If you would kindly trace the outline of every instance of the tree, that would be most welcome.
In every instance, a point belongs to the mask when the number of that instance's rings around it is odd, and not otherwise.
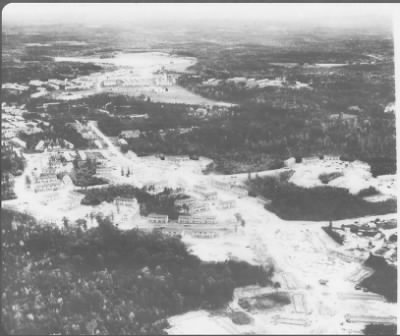
[[[29,176],[27,174],[25,177],[25,181],[27,188],[30,188],[31,184],[31,180]]]
[[[78,219],[77,221],[76,219],[77,226],[85,230],[87,229],[87,221],[84,219]]]
[[[62,219],[63,224],[65,229],[68,229],[69,225],[69,221],[67,217],[64,216]]]

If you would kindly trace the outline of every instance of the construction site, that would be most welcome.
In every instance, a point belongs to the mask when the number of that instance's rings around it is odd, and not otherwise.
[[[85,219],[89,228],[97,225],[96,216],[109,216],[120,229],[159,230],[167,235],[180,237],[188,246],[191,252],[206,261],[243,260],[255,265],[274,266],[276,288],[262,288],[258,287],[238,289],[233,300],[225,312],[211,314],[205,311],[194,312],[170,318],[169,334],[183,334],[191,332],[193,324],[201,326],[199,333],[212,334],[272,333],[276,334],[321,333],[360,333],[366,323],[386,323],[394,320],[397,313],[397,305],[386,301],[383,296],[358,290],[355,285],[374,271],[364,266],[365,256],[353,253],[351,246],[365,238],[356,235],[352,238],[353,244],[339,245],[321,229],[327,222],[284,221],[264,208],[264,200],[248,196],[245,184],[248,174],[226,175],[204,175],[202,172],[212,160],[201,157],[197,160],[192,160],[188,157],[166,157],[163,161],[157,156],[138,157],[131,151],[123,154],[93,123],[89,123],[92,136],[103,144],[103,148],[81,151],[75,151],[66,149],[26,155],[27,166],[23,174],[15,178],[16,199],[3,202],[3,207],[15,209],[34,215],[40,221],[62,226],[66,220],[71,223],[79,219]],[[173,220],[162,214],[153,213],[146,216],[141,216],[136,199],[119,197],[112,203],[103,202],[98,205],[82,205],[81,187],[75,185],[66,177],[73,167],[71,160],[85,160],[89,158],[97,160],[101,176],[107,179],[108,184],[130,184],[139,187],[152,187],[156,193],[166,188],[178,189],[188,196],[176,202],[181,212],[177,220]],[[343,228],[354,223],[372,223],[377,217],[335,221],[335,227]],[[384,223],[396,220],[396,213],[378,217]],[[260,176],[278,174],[288,168],[278,170],[259,172]],[[236,324],[238,316],[248,316],[248,324]],[[393,225],[377,223],[383,231],[393,229]],[[252,308],[245,309],[239,304],[245,299]],[[283,303],[275,300],[282,296],[286,298]],[[32,181],[29,187],[26,182],[28,175]],[[306,162],[310,170],[314,162]],[[58,178],[60,173],[65,173],[63,180]]]

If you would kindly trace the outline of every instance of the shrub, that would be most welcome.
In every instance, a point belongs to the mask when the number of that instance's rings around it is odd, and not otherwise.
[[[387,325],[383,324],[367,324],[364,329],[363,331],[364,335],[397,335],[397,325],[395,324],[391,324]]]
[[[372,196],[378,194],[379,194],[379,192],[375,187],[371,186],[370,187],[360,190],[357,196],[361,197],[365,197]]]
[[[334,172],[330,173],[323,173],[319,175],[319,177],[320,181],[324,184],[328,184],[331,181],[339,177],[343,176],[343,174],[339,172]]]

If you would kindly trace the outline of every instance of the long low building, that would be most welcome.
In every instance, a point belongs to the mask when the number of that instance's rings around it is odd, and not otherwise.
[[[136,207],[137,205],[137,200],[134,198],[132,198],[120,197],[119,196],[114,199],[114,203],[116,206],[131,207]]]
[[[221,201],[219,202],[217,207],[220,209],[231,209],[236,207],[236,201],[234,200],[227,200],[225,201]]]
[[[194,214],[210,211],[210,206],[208,204],[196,203],[189,207],[189,213]]]
[[[168,215],[156,214],[153,213],[148,215],[148,219],[150,223],[164,224],[168,223]]]
[[[184,215],[180,215],[178,218],[178,223],[181,224],[215,224],[216,222],[216,216],[196,216]]]
[[[233,232],[233,227],[220,226],[212,225],[201,225],[201,226],[190,224],[181,225],[179,224],[167,224],[169,225],[159,227],[156,229],[169,236],[182,236],[187,235],[198,238],[214,238],[226,233]]]
[[[55,175],[43,175],[34,179],[34,181],[33,188],[34,192],[53,191],[54,191],[60,188],[61,184],[61,183],[57,178]]]
[[[197,203],[198,201],[196,199],[192,198],[186,198],[184,199],[178,199],[174,201],[175,206],[179,207],[188,206],[188,207]]]

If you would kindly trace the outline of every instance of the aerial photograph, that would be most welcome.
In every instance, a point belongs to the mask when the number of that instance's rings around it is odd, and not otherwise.
[[[395,70],[396,24],[393,7],[384,4],[162,3],[11,3],[2,9],[1,123],[1,335],[237,335],[282,334],[397,335],[397,187]]]

